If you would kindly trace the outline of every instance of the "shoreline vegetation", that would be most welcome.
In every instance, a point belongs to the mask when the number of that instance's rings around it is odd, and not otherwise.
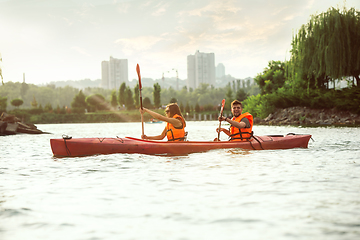
[[[335,108],[331,109],[313,109],[306,107],[288,107],[290,108],[277,109],[264,118],[254,117],[254,125],[265,125],[282,126],[286,125],[295,126],[347,126],[360,127],[360,115],[349,111],[340,111]],[[105,111],[79,114],[73,113],[50,113],[32,114],[28,111],[14,110],[8,113],[15,116],[23,122],[31,124],[51,124],[74,123],[99,123],[122,122],[141,122],[141,116],[138,110],[135,110],[111,111]],[[186,121],[216,121],[218,117],[219,112],[212,111],[210,112],[188,113],[184,114]],[[152,117],[149,115],[144,115],[144,122],[150,122]],[[230,117],[231,115],[229,111],[224,111],[224,115]],[[163,115],[163,109],[157,109],[156,112]]]

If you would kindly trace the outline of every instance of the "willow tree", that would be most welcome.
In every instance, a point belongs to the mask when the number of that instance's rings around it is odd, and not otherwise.
[[[346,10],[346,7],[342,10],[331,8],[326,12],[311,16],[310,20],[306,25],[302,25],[298,33],[293,37],[292,44],[291,57],[287,70],[292,79],[296,78],[295,73],[306,82],[307,88],[326,88],[329,82],[348,76],[353,76],[357,82],[357,87],[360,87],[360,13],[353,8]]]

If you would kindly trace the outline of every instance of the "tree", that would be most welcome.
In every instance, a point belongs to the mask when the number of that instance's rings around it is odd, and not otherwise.
[[[86,97],[83,93],[81,89],[78,94],[74,97],[72,102],[71,103],[71,107],[73,108],[73,112],[76,113],[84,113],[86,108],[88,107],[88,104],[86,102]]]
[[[259,86],[261,90],[261,94],[264,94],[276,92],[277,89],[283,87],[284,84],[286,79],[285,76],[285,63],[280,61],[269,61],[268,66],[263,72],[263,73],[257,75],[254,80]]]
[[[110,102],[112,107],[115,108],[116,108],[116,107],[118,104],[116,93],[116,92],[114,89],[111,94],[111,98]]]
[[[239,89],[236,93],[235,99],[236,99],[242,102],[243,101],[248,97],[248,95],[243,89]]]
[[[177,103],[177,99],[173,97],[170,99],[170,103]]]
[[[52,112],[53,109],[51,104],[49,103],[47,103],[44,108],[44,111],[47,112]]]
[[[24,81],[22,84],[21,82],[21,87],[20,94],[23,99],[24,99],[27,92],[29,88],[28,83],[27,85]]]
[[[179,106],[179,107],[181,111],[182,112],[186,111],[185,110],[183,103],[181,102]]]
[[[187,102],[185,108],[185,113],[190,113],[190,107],[189,102]]]
[[[37,108],[38,104],[36,100],[35,96],[33,96],[33,102],[32,100],[31,105],[33,108]]]
[[[154,107],[159,108],[161,105],[161,99],[160,95],[161,91],[161,86],[157,83],[155,83],[154,86],[153,96],[154,102]]]
[[[151,101],[149,97],[145,97],[143,100],[143,107],[148,108],[152,108],[152,106]]]
[[[7,102],[7,97],[1,97],[0,95],[0,113],[2,112],[6,112]]]
[[[138,82],[134,88],[134,98],[135,108],[140,108],[140,94],[139,89],[139,85]]]
[[[124,81],[120,86],[119,91],[119,105],[121,106],[125,105],[125,101],[126,95],[125,96],[126,85]]]
[[[25,102],[21,99],[14,99],[12,100],[11,101],[11,105],[16,106],[14,107],[18,107],[24,103]]]
[[[195,108],[195,112],[198,113],[200,112],[200,105],[197,103],[196,102]]]
[[[347,76],[352,76],[356,79],[358,88],[360,88],[360,81],[359,77],[360,73],[360,13],[353,8],[348,10],[344,7],[342,11],[338,9],[331,8],[326,12],[316,15],[311,16],[310,20],[306,25],[302,25],[298,33],[293,37],[290,63],[287,72],[289,77],[294,81],[300,78],[303,81],[307,83],[303,84],[309,89],[311,88],[324,89],[328,88],[329,82]]]
[[[91,105],[95,110],[100,110],[105,109],[106,104],[104,96],[103,96],[100,94],[95,94],[88,96],[85,100],[87,104]]]
[[[229,83],[227,86],[226,90],[225,99],[226,99],[225,106],[226,109],[231,109],[231,102],[233,101],[233,97],[232,95],[233,93],[231,88],[231,84]]]
[[[126,87],[125,92],[125,105],[128,110],[134,109],[135,108],[134,103],[133,95],[130,87],[128,87],[130,86]]]

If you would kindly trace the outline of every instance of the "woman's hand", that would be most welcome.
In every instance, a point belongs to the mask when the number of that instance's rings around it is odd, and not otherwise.
[[[146,108],[140,108],[139,111],[142,115],[143,114],[146,112]]]

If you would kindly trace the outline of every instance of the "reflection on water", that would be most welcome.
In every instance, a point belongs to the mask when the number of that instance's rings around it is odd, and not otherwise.
[[[253,150],[249,150],[235,149],[231,149],[226,151],[232,154],[241,155],[247,155],[252,154]]]
[[[359,239],[360,197],[359,160],[360,128],[313,128],[254,126],[255,135],[286,134],[290,132],[313,135],[314,141],[309,141],[309,149],[261,150],[222,149],[182,156],[154,156],[135,154],[118,154],[71,158],[53,158],[49,142],[49,138],[61,138],[63,133],[73,137],[139,137],[141,133],[141,123],[110,123],[106,124],[71,124],[39,125],[38,128],[53,134],[40,136],[18,135],[1,137],[0,152],[0,239],[201,239]],[[211,140],[218,136],[215,130],[219,122],[188,122],[189,140]],[[164,129],[164,124],[151,124],[151,128],[145,125],[145,134],[157,135]],[[226,136],[221,135],[221,140],[226,141]]]

